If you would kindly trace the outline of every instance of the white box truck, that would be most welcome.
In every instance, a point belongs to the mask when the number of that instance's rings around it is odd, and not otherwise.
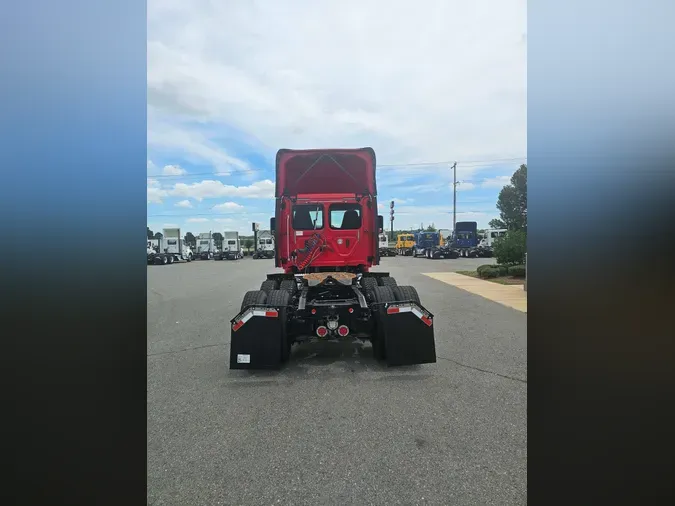
[[[256,250],[253,255],[253,259],[257,259],[264,258],[270,259],[274,258],[275,254],[275,242],[273,234],[268,230],[264,230],[259,232],[257,237],[258,243],[256,246]]]
[[[225,231],[223,235],[222,259],[233,260],[237,260],[242,258],[243,254],[241,246],[238,232],[234,231]]]
[[[160,242],[159,251],[153,255],[152,262],[157,265],[164,265],[184,261],[188,262],[192,261],[193,257],[192,251],[180,234],[180,228],[165,228],[163,231],[163,236]],[[150,262],[150,254],[147,262]]]

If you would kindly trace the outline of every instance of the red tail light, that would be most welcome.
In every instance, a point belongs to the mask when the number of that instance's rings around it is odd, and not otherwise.
[[[343,337],[347,336],[349,333],[349,328],[345,325],[341,325],[337,330],[339,335]]]
[[[324,326],[319,326],[316,331],[317,335],[320,337],[325,337],[328,333],[328,329]]]

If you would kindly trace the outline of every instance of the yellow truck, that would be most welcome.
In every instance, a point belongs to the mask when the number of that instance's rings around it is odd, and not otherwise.
[[[397,241],[395,247],[398,255],[409,256],[413,254],[415,243],[415,239],[413,233],[407,234],[401,234],[397,235]]]

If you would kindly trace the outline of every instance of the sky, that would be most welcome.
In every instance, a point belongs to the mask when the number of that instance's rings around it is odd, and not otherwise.
[[[148,226],[154,231],[179,226],[183,234],[235,230],[250,235],[252,221],[267,229],[274,212],[274,158],[279,148],[374,148],[377,157],[378,199],[387,229],[389,201],[395,200],[395,229],[407,229],[434,224],[437,228],[452,228],[452,162],[457,163],[457,221],[476,221],[481,229],[499,215],[496,208],[497,194],[520,164],[526,163],[526,0],[479,0],[472,2],[452,0],[357,0],[330,1],[302,0],[270,1],[148,0],[148,127],[147,198]]]

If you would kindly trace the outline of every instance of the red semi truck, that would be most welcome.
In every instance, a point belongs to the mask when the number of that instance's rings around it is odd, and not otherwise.
[[[431,363],[436,362],[432,314],[422,306],[417,292],[413,286],[401,286],[386,272],[371,272],[371,267],[379,264],[379,235],[383,228],[383,218],[377,214],[376,160],[373,148],[354,149],[279,150],[276,159],[275,215],[270,221],[270,228],[275,238],[275,266],[283,269],[283,273],[267,275],[260,288],[245,294],[240,311],[231,321],[230,369],[258,369],[279,368],[289,357],[292,344],[308,340],[346,338],[366,339],[372,341],[374,356],[392,366]]]

